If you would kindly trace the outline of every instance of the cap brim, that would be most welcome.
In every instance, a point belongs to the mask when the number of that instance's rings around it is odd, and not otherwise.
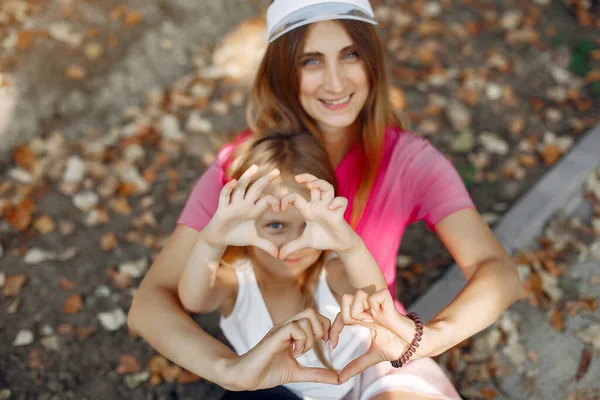
[[[354,5],[345,3],[325,3],[306,7],[291,14],[277,24],[269,34],[268,42],[272,42],[286,33],[301,26],[321,21],[346,19],[347,20],[356,20],[372,24],[377,25],[376,19],[366,11]]]

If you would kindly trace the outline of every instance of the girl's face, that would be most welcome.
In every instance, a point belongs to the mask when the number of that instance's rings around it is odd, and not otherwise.
[[[363,63],[358,54],[355,44],[341,24],[335,21],[324,21],[313,24],[307,35],[305,46],[299,61],[300,81],[299,101],[307,114],[315,120],[319,128],[323,132],[349,127],[354,123],[365,104],[369,90],[368,77]]]
[[[256,221],[256,227],[260,236],[269,240],[279,248],[288,243],[300,237],[305,227],[305,220],[298,210],[291,206],[287,210],[274,213],[270,208],[263,212]],[[296,251],[283,260],[276,259],[263,250],[255,247],[250,247],[250,253],[261,267],[271,275],[279,277],[297,277],[316,262],[321,254],[321,250],[309,249],[304,249]],[[307,189],[296,184],[286,185],[276,184],[277,181],[271,185],[272,189],[265,192],[279,198],[293,191],[303,196],[306,200],[310,200],[310,194]]]

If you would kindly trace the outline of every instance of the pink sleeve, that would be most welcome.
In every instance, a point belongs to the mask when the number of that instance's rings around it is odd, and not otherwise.
[[[426,140],[421,139],[419,144],[420,148],[407,168],[406,176],[410,182],[412,200],[409,204],[412,211],[411,216],[411,222],[424,220],[430,229],[434,231],[434,226],[444,218],[457,211],[467,208],[475,208],[471,198],[460,176],[450,161]]]
[[[226,162],[234,147],[233,145],[229,144],[222,149],[217,158],[202,175],[195,184],[177,221],[177,224],[185,225],[197,231],[201,231],[210,220],[214,214],[217,208],[219,195],[225,183],[224,170],[223,166]]]

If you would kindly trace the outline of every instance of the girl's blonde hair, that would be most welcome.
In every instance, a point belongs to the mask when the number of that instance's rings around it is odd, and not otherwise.
[[[307,35],[312,25],[307,25],[290,31],[269,45],[259,68],[249,100],[246,113],[247,123],[253,133],[259,137],[278,127],[296,130],[307,130],[323,143],[323,136],[314,120],[306,113],[299,100],[301,74],[299,61],[304,49]],[[371,24],[350,20],[338,20],[356,45],[357,51],[364,65],[371,89],[362,111],[359,116],[360,130],[359,163],[355,170],[359,184],[351,212],[351,224],[355,229],[361,218],[377,176],[383,155],[386,127],[394,126],[402,129],[402,125],[394,111],[390,100],[388,79],[385,67],[386,63],[383,48],[375,29]]]
[[[336,177],[326,152],[317,139],[307,132],[296,132],[279,130],[260,137],[249,139],[237,146],[229,158],[226,173],[226,179],[238,179],[251,165],[255,164],[259,166],[259,171],[253,176],[253,182],[276,168],[280,170],[280,176],[283,182],[295,182],[294,177],[299,174],[308,173],[327,181],[337,187]],[[303,302],[304,308],[317,308],[314,295],[323,267],[324,252],[316,262],[306,270],[299,280],[300,289],[303,295]],[[230,263],[242,254],[248,255],[244,249],[230,248],[223,258],[225,262]],[[321,362],[329,368],[334,370],[325,358],[322,347],[317,343],[315,350]]]

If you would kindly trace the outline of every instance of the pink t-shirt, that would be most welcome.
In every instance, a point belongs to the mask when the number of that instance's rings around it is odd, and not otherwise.
[[[411,133],[391,128],[386,133],[384,154],[378,175],[362,217],[356,229],[382,270],[391,293],[395,298],[396,259],[401,239],[406,228],[411,223],[423,220],[433,230],[435,225],[447,216],[462,209],[475,207],[461,178],[451,163],[426,140]],[[223,165],[235,146],[228,144],[219,154],[217,159],[204,173],[194,187],[177,222],[199,231],[203,229],[217,209],[218,199],[221,189],[225,183]],[[349,203],[345,218],[349,221],[353,201],[358,185],[356,172],[360,165],[357,145],[354,145],[336,169],[336,176],[338,180],[338,195],[348,198]]]

